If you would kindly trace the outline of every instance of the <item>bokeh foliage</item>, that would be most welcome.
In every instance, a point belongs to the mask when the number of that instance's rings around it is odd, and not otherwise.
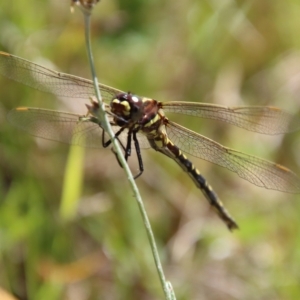
[[[80,195],[79,200],[62,207],[62,192],[66,183],[65,174],[70,150],[68,146],[33,138],[14,128],[6,120],[6,113],[15,106],[34,106],[86,113],[84,104],[71,99],[58,99],[0,77],[1,94],[0,105],[0,287],[21,299],[162,299],[162,293],[138,210],[123,173],[110,150],[86,150],[83,161],[79,152],[73,178],[68,177],[69,187],[73,180]],[[94,12],[92,27],[92,39],[100,81],[117,88],[164,101],[172,100],[208,102],[231,106],[240,105],[277,105],[299,115],[300,99],[300,44],[299,39],[300,17],[300,2],[293,0],[235,1],[231,0],[175,1],[131,1],[103,0]],[[192,159],[207,178],[240,225],[239,232],[230,233],[209,208],[201,193],[175,163],[151,150],[143,151],[145,172],[138,181],[154,230],[167,277],[173,284],[178,299],[299,299],[300,221],[300,196],[264,190],[251,185],[230,172],[197,159]],[[68,1],[52,0],[47,1],[32,0],[28,1],[2,1],[0,8],[0,49],[52,68],[90,79],[84,43],[82,15],[77,11],[71,16]],[[281,163],[300,174],[300,134],[296,133],[280,136],[266,137],[219,123],[172,115],[178,122],[225,145]],[[136,162],[132,159],[132,169],[137,170]],[[84,175],[79,177],[75,170]]]

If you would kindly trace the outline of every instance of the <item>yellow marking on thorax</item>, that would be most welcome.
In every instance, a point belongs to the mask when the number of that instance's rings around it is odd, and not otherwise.
[[[160,120],[160,116],[157,114],[156,113],[155,117],[145,124],[144,127],[148,127],[152,125],[158,121]]]

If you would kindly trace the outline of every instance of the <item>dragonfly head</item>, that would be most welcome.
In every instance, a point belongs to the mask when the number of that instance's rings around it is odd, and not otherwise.
[[[137,122],[144,114],[144,104],[141,98],[128,92],[129,93],[121,93],[117,95],[114,98],[110,104],[112,114],[113,113],[124,120],[128,120],[130,121]]]

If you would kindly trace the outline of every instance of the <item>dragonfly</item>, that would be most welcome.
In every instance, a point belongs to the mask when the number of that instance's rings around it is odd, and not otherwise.
[[[100,83],[99,86],[103,100],[106,104],[108,116],[115,133],[115,137],[119,140],[123,148],[126,161],[130,155],[133,142],[137,154],[139,165],[139,172],[136,177],[140,176],[144,170],[140,148],[151,148],[174,160],[193,181],[203,194],[213,209],[230,230],[237,229],[238,225],[222,203],[219,197],[201,173],[187,157],[186,153],[218,165],[236,173],[240,177],[260,187],[291,193],[300,193],[300,179],[295,173],[283,166],[224,146],[200,134],[186,128],[170,120],[165,113],[176,113],[195,117],[211,119],[225,122],[247,130],[270,135],[295,131],[300,128],[300,121],[290,113],[274,106],[251,106],[229,107],[214,104],[178,101],[161,102],[154,99],[135,95]],[[94,113],[90,105],[88,114],[81,115],[73,113],[39,108],[21,107],[16,108],[9,112],[8,119],[12,124],[34,136],[56,141],[88,147],[100,148],[107,147],[111,142],[101,126],[101,122]],[[8,53],[0,52],[0,73],[11,79],[41,91],[64,97],[87,99],[94,96],[94,86],[91,80],[51,70],[47,68]]]

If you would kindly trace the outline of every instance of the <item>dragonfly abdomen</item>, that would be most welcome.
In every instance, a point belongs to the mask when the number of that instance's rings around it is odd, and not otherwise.
[[[239,228],[236,223],[225,208],[217,195],[207,181],[201,174],[200,172],[194,165],[182,152],[173,142],[168,139],[166,145],[167,148],[172,156],[171,156],[185,172],[189,175],[196,185],[202,192],[212,207],[223,221],[225,222],[227,226],[230,230]]]

